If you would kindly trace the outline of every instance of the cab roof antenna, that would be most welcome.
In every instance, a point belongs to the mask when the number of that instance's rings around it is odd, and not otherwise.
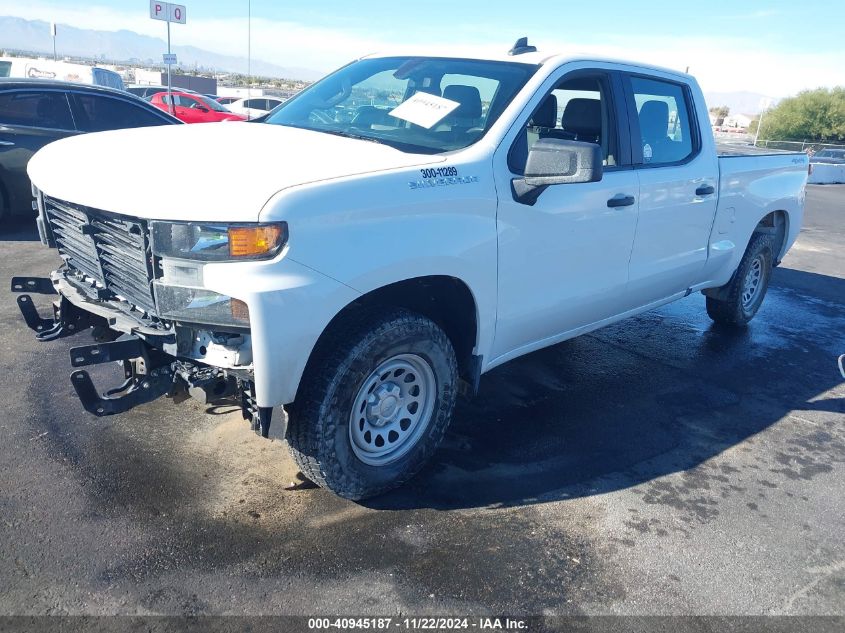
[[[528,37],[520,37],[515,43],[513,47],[509,50],[508,54],[512,56],[538,51],[536,47],[528,44]]]

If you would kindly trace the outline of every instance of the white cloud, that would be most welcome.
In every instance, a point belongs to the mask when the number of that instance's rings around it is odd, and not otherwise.
[[[750,91],[778,97],[789,95],[804,89],[845,84],[845,52],[832,54],[815,53],[810,46],[800,52],[748,38],[650,36],[633,38],[589,33],[589,40],[580,43],[544,35],[542,25],[532,39],[542,50],[628,59],[684,70],[688,66],[706,91]],[[399,45],[430,48],[445,40],[441,32],[419,29],[390,33],[370,33],[360,30],[321,27],[255,17],[252,21],[252,58],[281,65],[329,70],[361,55]],[[87,6],[65,6],[39,0],[27,2],[0,0],[0,14],[64,23],[83,28],[106,30],[125,29],[161,38],[165,36],[164,23],[149,19],[146,9],[119,10]],[[247,18],[219,19],[195,18],[188,6],[188,25],[173,25],[173,44],[191,45],[225,54],[245,56],[247,51]],[[513,39],[510,25],[491,27],[479,24],[463,33],[472,37],[470,42],[459,47],[466,54],[482,54],[505,49]]]

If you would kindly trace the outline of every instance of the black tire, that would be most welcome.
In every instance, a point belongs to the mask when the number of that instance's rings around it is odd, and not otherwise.
[[[402,309],[360,310],[351,314],[329,332],[307,367],[295,401],[289,408],[288,442],[291,454],[304,475],[318,485],[348,499],[359,500],[375,496],[402,485],[420,470],[437,448],[450,421],[455,402],[458,373],[454,350],[449,339],[440,327],[424,316]],[[363,405],[361,398],[380,390],[364,392],[364,385],[376,379],[375,369],[396,358],[424,359],[437,386],[432,390],[433,400],[427,398],[425,408],[429,412],[426,424],[409,433],[406,452],[388,463],[374,465],[366,463],[357,454],[363,451],[353,443],[354,428],[350,428],[353,403]],[[363,434],[364,420],[360,421]]]
[[[706,310],[711,319],[718,323],[733,326],[745,326],[757,313],[765,297],[773,268],[773,253],[770,236],[762,233],[754,233],[736,272],[726,288],[725,299],[718,299],[706,296]],[[759,287],[750,302],[744,302],[743,295],[749,287],[749,270],[759,261],[760,270]]]

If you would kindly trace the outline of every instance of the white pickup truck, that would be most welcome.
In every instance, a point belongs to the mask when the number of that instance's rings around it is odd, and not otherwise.
[[[96,343],[71,350],[72,367],[119,360],[124,383],[102,395],[84,369],[76,369],[70,378],[85,408],[95,415],[115,414],[168,393],[189,393],[202,399],[239,398],[245,416],[263,436],[284,437],[305,476],[351,500],[379,494],[411,478],[434,452],[449,423],[458,393],[474,393],[481,375],[508,360],[701,291],[714,321],[742,327],[759,311],[772,270],[795,240],[801,226],[809,159],[803,154],[719,156],[699,85],[687,74],[627,62],[575,59],[538,52],[522,39],[508,54],[486,59],[444,56],[376,55],[362,58],[319,81],[257,122],[164,127],[92,134],[55,142],[37,153],[30,163],[42,242],[57,249],[65,263],[47,278],[19,277],[12,280],[24,318],[44,341],[92,328]],[[51,318],[40,317],[27,291],[59,294]],[[233,158],[224,172],[204,158],[224,151]],[[157,187],[133,188],[137,181],[157,182]]]

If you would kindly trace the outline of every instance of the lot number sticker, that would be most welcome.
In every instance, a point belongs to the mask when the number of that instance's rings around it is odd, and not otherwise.
[[[431,128],[459,106],[459,102],[422,92],[418,92],[388,113],[394,117],[399,118],[427,129]]]

